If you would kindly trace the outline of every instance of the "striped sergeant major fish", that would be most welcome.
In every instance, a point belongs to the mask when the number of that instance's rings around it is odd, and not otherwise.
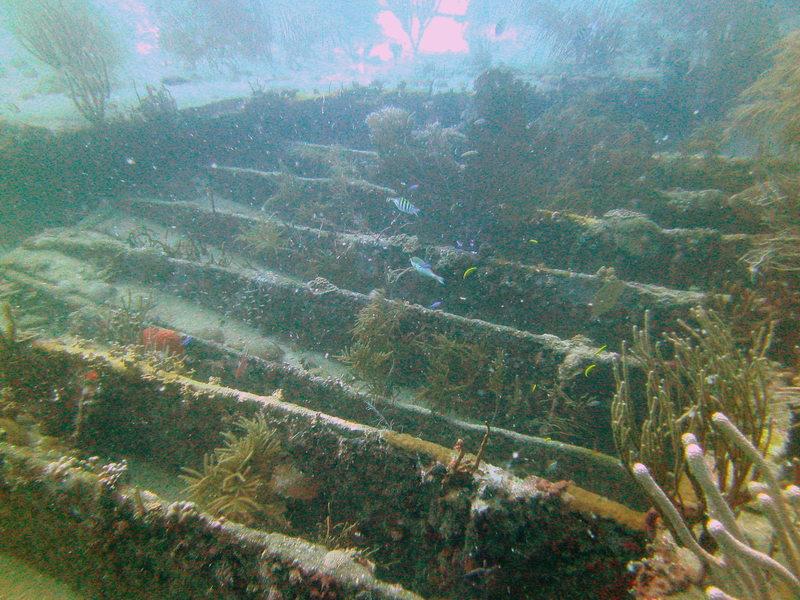
[[[434,279],[444,286],[445,282],[443,278],[432,271],[431,266],[419,257],[414,256],[410,258],[410,262],[414,270],[427,277]]]
[[[404,197],[390,197],[387,199],[394,203],[394,204],[399,211],[410,215],[419,216],[421,210]]]

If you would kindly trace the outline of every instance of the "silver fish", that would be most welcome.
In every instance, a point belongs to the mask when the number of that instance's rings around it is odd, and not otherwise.
[[[415,216],[419,216],[420,212],[420,209],[410,202],[410,201],[403,197],[389,197],[388,200],[392,201],[398,210],[404,213]]]
[[[431,265],[427,263],[419,257],[414,256],[410,258],[410,262],[413,268],[420,274],[437,280],[440,284],[445,285],[445,280],[440,276],[435,274],[431,269]]]

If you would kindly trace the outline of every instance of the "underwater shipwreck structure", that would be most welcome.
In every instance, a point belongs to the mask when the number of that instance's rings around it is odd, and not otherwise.
[[[557,182],[510,181],[495,205],[479,204],[498,159],[520,169],[517,138],[489,155],[520,115],[500,113],[504,103],[478,92],[467,124],[457,124],[470,99],[457,93],[435,96],[358,87],[325,98],[257,92],[250,98],[180,112],[169,104],[104,127],[54,136],[19,130],[3,149],[19,174],[12,193],[53,203],[53,189],[92,198],[92,209],[55,227],[26,234],[0,261],[4,329],[0,342],[0,550],[25,558],[91,597],[140,598],[623,598],[646,587],[642,571],[676,589],[703,582],[702,573],[675,583],[650,562],[638,571],[631,567],[680,526],[654,518],[651,496],[657,488],[705,509],[704,495],[685,492],[690,465],[664,475],[645,460],[646,433],[630,433],[654,413],[654,396],[666,406],[705,365],[703,317],[731,337],[729,368],[757,362],[764,368],[741,376],[743,388],[772,412],[746,430],[739,413],[728,415],[770,461],[791,446],[788,401],[792,388],[776,376],[769,341],[791,339],[791,325],[766,326],[752,353],[737,350],[750,340],[728,324],[737,309],[748,319],[759,311],[732,299],[754,276],[741,257],[759,246],[765,232],[742,206],[742,192],[756,183],[751,161],[643,152],[626,197],[608,198],[609,210],[585,210],[594,200],[585,180],[624,177],[631,157],[606,155],[563,184],[575,202],[568,210],[540,201]],[[723,457],[706,412],[685,410],[664,439],[697,434],[710,456]],[[700,377],[724,413],[721,374]],[[503,74],[494,74],[491,88],[531,93]],[[672,344],[674,356],[647,347],[649,331]],[[678,442],[664,452],[680,464],[683,450]],[[511,205],[524,195],[532,206],[524,211]],[[773,306],[791,306],[791,299],[775,294]],[[756,480],[752,461],[740,483]],[[618,123],[609,136],[622,139]]]

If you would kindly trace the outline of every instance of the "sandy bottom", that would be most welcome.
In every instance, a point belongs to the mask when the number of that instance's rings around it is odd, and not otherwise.
[[[80,600],[84,597],[75,592],[65,584],[39,571],[26,563],[8,555],[0,554],[0,600]]]

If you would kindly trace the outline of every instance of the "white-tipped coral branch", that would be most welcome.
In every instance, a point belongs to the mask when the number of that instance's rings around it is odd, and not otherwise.
[[[728,442],[737,447],[750,458],[768,487],[768,494],[775,504],[777,521],[773,523],[777,529],[781,529],[786,533],[787,545],[782,548],[788,562],[793,572],[800,575],[800,534],[792,522],[790,508],[778,481],[766,460],[756,448],[733,424],[724,414],[717,412],[712,415],[712,422],[716,429],[725,436]]]
[[[706,597],[710,600],[739,600],[734,597],[727,594],[718,588],[713,586],[709,586],[705,591]]]
[[[715,413],[712,418],[713,425],[720,435],[750,459],[763,479],[765,483],[752,482],[749,487],[774,530],[782,551],[781,562],[772,556],[753,547],[736,521],[733,509],[726,501],[709,468],[708,461],[695,436],[686,434],[683,440],[686,463],[697,485],[703,494],[708,511],[707,529],[718,545],[719,551],[713,554],[701,546],[667,494],[660,488],[643,464],[635,464],[632,470],[635,477],[649,495],[664,518],[672,528],[679,542],[697,556],[708,568],[708,576],[713,584],[706,589],[706,596],[711,600],[734,600],[741,598],[764,600],[787,597],[800,598],[800,571],[798,567],[800,552],[800,533],[792,515],[792,509],[800,500],[800,488],[790,485],[783,490],[765,458],[745,436],[722,413]]]
[[[680,542],[689,549],[705,563],[712,566],[724,567],[724,563],[719,559],[702,548],[695,539],[687,525],[665,492],[658,486],[646,466],[637,462],[633,467],[633,475],[655,503],[660,512],[673,528]]]
[[[684,436],[684,451],[687,464],[691,473],[703,491],[706,501],[709,513],[722,522],[730,532],[738,538],[744,539],[735,520],[735,515],[719,490],[705,461],[705,456],[700,445],[692,441],[695,437]]]
[[[685,458],[690,471],[702,490],[705,497],[709,515],[723,525],[738,540],[746,541],[738,525],[733,511],[723,497],[713,478],[705,459],[702,448],[696,442],[696,437],[690,434],[683,436]],[[730,554],[726,558],[726,563],[730,570],[739,580],[742,587],[748,591],[750,596],[764,600],[769,600],[766,582],[762,573],[749,567],[747,563],[743,563],[738,556]]]
[[[747,567],[757,566],[767,570],[787,583],[792,590],[794,594],[800,594],[800,581],[788,569],[766,554],[758,551],[738,540],[730,534],[721,522],[711,518],[707,526],[709,531],[726,555],[739,557]],[[768,589],[763,589],[766,598],[771,598]]]

